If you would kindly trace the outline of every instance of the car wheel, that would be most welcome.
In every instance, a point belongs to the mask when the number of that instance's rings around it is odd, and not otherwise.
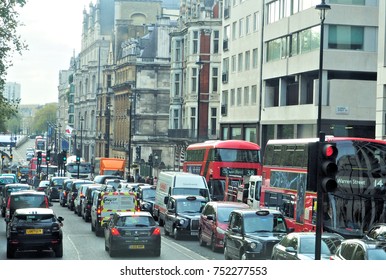
[[[13,259],[15,256],[16,249],[12,246],[8,244],[7,245],[7,258],[9,259]]]
[[[247,254],[245,252],[241,252],[239,258],[241,260],[247,260]]]
[[[57,246],[54,250],[55,256],[57,258],[62,258],[63,256],[63,245],[61,242],[61,244]]]
[[[167,231],[166,227],[164,227],[164,232],[165,236],[169,236],[170,234],[168,230]]]
[[[78,207],[77,215],[80,217],[81,216],[81,212],[79,208]]]
[[[163,220],[159,218],[159,221],[158,219],[159,226],[164,226],[164,221]]]
[[[116,257],[117,255],[117,251],[116,250],[112,250],[110,246],[109,251],[110,258],[111,257]]]
[[[107,241],[105,239],[105,251],[109,251],[109,247],[107,245]]]
[[[198,234],[199,245],[202,246],[206,246],[207,244],[203,241],[202,237],[202,233],[200,230]]]
[[[215,237],[216,236],[212,235],[211,240],[211,249],[213,252],[217,252],[218,250],[217,246],[216,248],[216,242]]]
[[[95,230],[96,237],[97,236],[99,237],[104,236],[104,232],[102,228],[98,225],[96,225]]]
[[[225,243],[224,245],[224,256],[225,260],[231,260],[231,256],[230,258],[228,254],[228,250]]]
[[[176,227],[174,227],[173,230],[173,235],[175,240],[179,240],[180,239],[180,235],[181,235]]]
[[[85,220],[84,218],[85,222],[89,222],[90,220],[87,214],[85,214]]]
[[[1,215],[2,217],[6,217],[5,216],[6,209],[4,208],[2,208]]]

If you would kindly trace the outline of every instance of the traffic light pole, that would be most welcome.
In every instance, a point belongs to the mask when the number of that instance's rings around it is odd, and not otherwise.
[[[317,208],[316,210],[317,214],[316,219],[315,252],[315,260],[321,260],[321,239],[323,227],[323,192],[321,184],[322,183],[320,179],[321,178],[320,174],[321,166],[321,160],[320,158],[316,161],[317,163]],[[319,152],[321,148],[322,143],[326,142],[325,141],[325,133],[321,131],[319,135],[319,140],[317,149],[318,153],[318,157],[319,156]]]

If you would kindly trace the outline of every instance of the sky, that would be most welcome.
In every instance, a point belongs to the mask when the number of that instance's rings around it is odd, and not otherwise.
[[[13,66],[8,69],[8,73],[6,77],[6,82],[15,82],[21,84],[21,104],[38,104],[42,105],[58,101],[59,70],[68,70],[70,65],[70,60],[75,50],[76,56],[80,51],[83,14],[84,7],[88,13],[90,3],[95,3],[97,0],[27,0],[27,4],[19,10],[20,22],[25,26],[20,26],[17,32],[28,45],[28,50],[23,51],[22,57],[16,53],[13,56]]]

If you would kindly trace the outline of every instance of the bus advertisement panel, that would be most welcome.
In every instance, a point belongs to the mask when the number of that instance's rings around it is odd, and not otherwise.
[[[260,147],[258,144],[242,140],[216,140],[214,141],[208,141],[201,143],[192,144],[187,147],[186,154],[183,166],[183,171],[204,176],[208,184],[211,194],[212,199],[217,200],[223,200],[224,196],[225,186],[227,177],[247,177],[255,175],[261,175],[262,169],[260,155]]]
[[[326,142],[335,142],[338,151],[337,160],[338,171],[336,176],[337,188],[334,192],[323,193],[323,230],[338,233],[347,238],[361,238],[371,225],[378,222],[386,222],[386,141],[360,138],[336,137],[326,137]],[[265,150],[263,164],[263,181],[261,195],[260,206],[278,209],[284,214],[290,227],[294,227],[296,231],[316,231],[317,188],[307,176],[308,167],[315,163],[310,160],[309,144],[320,139],[309,139],[269,140]]]

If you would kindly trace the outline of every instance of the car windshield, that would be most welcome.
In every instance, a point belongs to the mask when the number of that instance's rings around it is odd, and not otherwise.
[[[29,223],[33,222],[50,223],[55,221],[55,219],[54,215],[50,214],[36,214],[30,215],[19,215],[15,216],[15,220],[20,223]]]
[[[147,188],[149,189],[143,189],[142,192],[142,198],[144,199],[148,199],[155,198],[155,196],[156,190],[151,188]]]
[[[191,188],[174,188],[173,191],[173,195],[187,195],[198,196],[202,196],[206,198],[209,198],[209,193],[207,189]]]
[[[155,226],[155,221],[151,217],[145,216],[125,216],[127,217],[123,217],[119,218],[116,224],[118,226],[138,227],[139,226]]]
[[[244,229],[245,233],[264,232],[286,232],[286,228],[285,223],[283,218],[275,215],[262,216],[252,215],[246,215],[244,218]]]
[[[179,201],[178,204],[177,209],[179,213],[192,213],[201,212],[203,206],[205,206],[205,202],[204,201],[196,200],[187,200],[183,201]]]

